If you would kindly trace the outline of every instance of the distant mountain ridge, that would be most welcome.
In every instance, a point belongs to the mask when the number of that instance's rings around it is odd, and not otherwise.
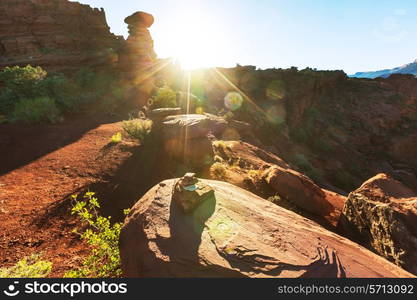
[[[363,72],[358,72],[353,75],[351,75],[351,77],[364,78],[371,78],[384,77],[384,78],[388,77],[392,74],[411,74],[417,76],[417,59],[413,62],[396,68],[377,71]]]

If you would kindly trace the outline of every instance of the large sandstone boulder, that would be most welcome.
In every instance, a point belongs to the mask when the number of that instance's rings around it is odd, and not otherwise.
[[[147,112],[147,116],[156,124],[158,124],[162,122],[165,118],[170,116],[179,115],[183,114],[184,112],[181,108],[177,107],[178,108],[162,108],[150,110],[151,111]]]
[[[235,141],[215,141],[214,146],[215,157],[217,164],[213,167],[218,168],[220,163],[225,171],[221,179],[243,188],[248,189],[258,195],[266,198],[278,195],[285,200],[305,212],[316,215],[315,220],[323,224],[332,226],[336,226],[347,197],[321,188],[308,177],[292,169],[287,163],[277,156],[272,153],[247,143]],[[213,179],[218,178],[213,173]]]
[[[275,191],[282,197],[286,198],[299,207],[311,213],[331,219],[332,215],[340,216],[340,211],[343,206],[344,200],[344,197],[339,195],[343,200],[334,202],[332,204],[331,192],[322,189],[318,186],[308,177],[298,172],[288,168],[286,169],[278,166],[274,166],[265,172],[265,180],[271,188]],[[333,193],[332,197],[336,197],[336,193]],[[339,209],[339,215],[335,210]],[[340,201],[343,205],[338,205]]]
[[[128,277],[252,277],[256,278],[275,277],[408,277],[412,275],[368,250],[338,235],[324,229],[313,222],[269,202],[247,191],[227,183],[208,180],[197,180],[201,186],[208,186],[206,193],[215,192],[203,199],[197,199],[201,195],[195,194],[197,206],[192,211],[184,212],[178,204],[181,192],[173,198],[178,180],[166,180],[153,188],[137,202],[126,219],[120,235],[120,251],[123,274]],[[184,186],[184,190],[193,191],[195,183],[188,187]]]
[[[208,114],[200,115],[196,114],[194,115],[175,115],[166,117],[157,127],[157,135],[161,137],[164,151],[167,155],[188,165],[194,166],[200,169],[208,166],[212,164],[214,155],[212,144],[208,137],[211,134],[220,134],[228,124],[223,118]]]
[[[343,210],[343,214],[340,220],[340,227],[363,245],[370,248],[381,255],[412,273],[417,274],[417,198],[414,192],[399,182],[391,178],[384,174],[379,174],[366,182],[358,189],[350,194]]]

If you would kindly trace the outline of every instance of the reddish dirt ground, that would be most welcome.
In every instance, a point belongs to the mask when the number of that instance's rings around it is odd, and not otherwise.
[[[53,262],[52,277],[59,277],[72,268],[77,268],[88,253],[88,248],[73,231],[79,224],[78,219],[70,214],[69,196],[99,182],[104,182],[116,172],[119,168],[133,153],[132,149],[136,147],[132,142],[123,142],[114,146],[109,145],[110,137],[117,132],[122,132],[120,123],[110,117],[90,117],[84,116],[56,125],[42,125],[36,126],[7,124],[0,127],[0,267],[10,266],[19,260],[34,253],[43,253],[44,258]]]

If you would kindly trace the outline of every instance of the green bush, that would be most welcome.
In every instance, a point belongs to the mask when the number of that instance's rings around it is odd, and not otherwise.
[[[12,112],[15,104],[20,98],[32,98],[40,95],[38,91],[38,84],[47,76],[46,72],[39,67],[32,67],[28,65],[28,66],[22,68],[17,66],[13,67],[6,67],[0,74],[0,80],[4,87],[0,93],[0,113],[7,115]]]
[[[165,86],[163,87],[158,89],[156,93],[150,100],[151,103],[153,108],[162,108],[177,107],[177,97],[176,92],[172,90],[169,86]]]
[[[69,111],[73,111],[79,104],[79,95],[80,91],[78,87],[74,84],[69,81],[63,74],[56,74],[47,77],[38,83],[39,92],[42,96],[46,96],[52,99],[54,99],[57,106],[60,110],[64,112]]]
[[[48,75],[42,68],[28,66],[23,68],[18,66],[6,68],[0,73],[0,81],[4,87],[0,91],[0,115],[4,115],[7,119],[13,119],[11,115],[22,115],[22,103],[30,102],[26,105],[34,105],[40,102],[36,99],[47,98],[54,102],[59,114],[67,112],[71,112],[78,111],[88,104],[101,100],[99,108],[108,108],[113,110],[124,96],[123,87],[108,72],[96,73],[88,69],[81,69],[73,78],[69,78],[62,74],[58,73]],[[54,113],[50,119],[58,120]],[[51,105],[44,110],[51,110]],[[40,118],[40,122],[45,121],[44,118]],[[34,117],[36,123],[39,119]],[[21,118],[25,120],[32,118]],[[15,118],[15,120],[20,120],[20,118]],[[33,114],[37,116],[38,112]],[[27,111],[25,107],[23,111]]]
[[[210,169],[210,172],[213,178],[221,180],[226,180],[227,178],[227,169],[225,165],[221,163],[217,162],[213,164]]]
[[[42,98],[26,99],[21,99],[15,106],[15,108],[12,114],[12,121],[16,122],[33,123],[47,122],[51,123],[55,123],[59,121],[60,116],[60,112],[57,107],[54,100],[47,97],[40,97]]]
[[[306,155],[302,154],[298,153],[300,154],[296,154],[294,159],[297,166],[299,168],[303,171],[311,171],[313,168],[312,164],[310,162],[305,156]]]
[[[350,191],[354,189],[355,187],[355,178],[347,171],[343,170],[340,170],[336,171],[333,177],[333,183],[338,187],[347,191]]]
[[[42,278],[47,277],[50,273],[52,269],[52,262],[42,260],[40,255],[32,255],[23,259],[18,262],[13,266],[8,268],[0,268],[0,278]]]
[[[120,257],[118,243],[122,223],[111,223],[111,217],[106,218],[99,215],[98,211],[100,207],[98,199],[94,197],[95,193],[89,192],[84,195],[84,201],[78,201],[76,196],[72,196],[75,203],[72,209],[72,214],[78,215],[81,219],[82,223],[90,227],[79,236],[92,247],[91,254],[85,260],[81,268],[67,272],[63,277],[70,278],[105,278],[120,277],[122,273],[120,267]],[[129,211],[125,209],[126,216]]]
[[[82,88],[87,88],[92,85],[90,84],[95,81],[96,74],[91,70],[87,68],[81,68],[75,75],[74,80],[76,84]]]
[[[41,81],[47,76],[47,72],[40,67],[33,67],[29,65],[25,67],[20,67],[16,66],[12,67],[6,67],[0,74],[0,80],[5,86],[5,87],[14,91],[18,94],[23,97],[30,97],[33,95],[33,91],[37,88],[37,84]]]
[[[138,140],[142,143],[144,143],[151,132],[152,130],[153,123],[151,120],[147,119],[130,119],[132,120],[124,121],[122,127],[125,132],[131,137]]]

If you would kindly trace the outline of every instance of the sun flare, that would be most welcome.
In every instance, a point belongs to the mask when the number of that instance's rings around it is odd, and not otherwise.
[[[194,12],[188,12],[178,17],[174,23],[169,29],[169,31],[164,32],[159,40],[160,46],[164,53],[178,61],[184,69],[189,70],[204,68],[213,67],[230,63],[228,40],[225,33],[220,24],[216,23],[212,20],[207,19],[204,15],[199,15]]]

